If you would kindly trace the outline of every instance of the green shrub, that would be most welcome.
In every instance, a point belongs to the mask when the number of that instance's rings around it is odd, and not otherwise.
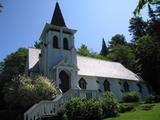
[[[145,99],[145,103],[147,104],[148,103],[155,103],[160,102],[160,96],[155,96],[151,95]]]
[[[128,112],[134,109],[134,104],[128,103],[122,103],[121,102],[120,107],[119,109],[120,113]]]
[[[66,109],[64,108],[63,108],[59,110],[56,115],[52,116],[51,115],[51,120],[68,120],[66,113]],[[45,119],[48,120],[50,119]]]
[[[143,110],[147,111],[152,109],[154,106],[154,104],[144,104],[140,106],[142,110]]]
[[[145,103],[147,104],[148,103],[154,103],[155,96],[150,95],[150,96],[145,99]]]
[[[119,111],[119,105],[118,103],[110,92],[106,92],[103,97],[102,99],[98,100],[93,99],[87,100],[79,98],[72,98],[69,103],[66,104],[65,108],[65,112],[62,113],[64,114],[60,114],[60,116],[64,116],[66,113],[68,120],[102,120],[102,118],[113,117],[117,116]],[[59,119],[61,120],[60,117]]]
[[[102,118],[102,109],[99,101],[95,100],[83,100],[79,98],[73,98],[66,106],[66,108],[65,106],[67,113],[66,111],[68,118],[68,120],[101,120]]]
[[[115,98],[113,96],[111,92],[106,92],[101,100],[101,105],[103,112],[103,118],[114,117],[118,115],[119,111],[119,105]]]
[[[135,92],[125,92],[124,94],[123,92],[122,101],[127,103],[134,102],[138,102],[139,101],[139,97],[137,93]]]

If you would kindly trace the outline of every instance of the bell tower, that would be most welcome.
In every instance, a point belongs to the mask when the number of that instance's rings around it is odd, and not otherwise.
[[[46,23],[46,24],[42,33],[40,37],[41,45],[40,65],[40,69],[41,73],[48,77],[50,79],[56,82],[56,83],[64,93],[65,92],[69,89],[72,88],[74,88],[74,82],[77,78],[77,70],[78,72],[77,63],[77,56],[75,47],[74,42],[74,35],[76,32],[76,30],[68,28],[65,23],[60,7],[58,2],[56,2],[56,4],[52,19],[50,24]]]

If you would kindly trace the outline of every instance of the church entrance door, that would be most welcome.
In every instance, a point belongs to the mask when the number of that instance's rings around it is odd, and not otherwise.
[[[61,83],[59,86],[63,93],[64,93],[69,90],[70,86],[70,77],[65,71],[61,71],[59,75],[59,76]]]

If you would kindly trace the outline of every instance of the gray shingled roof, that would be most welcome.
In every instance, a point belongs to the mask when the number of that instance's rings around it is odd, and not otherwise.
[[[92,76],[100,77],[111,78],[124,79],[128,80],[132,80],[139,81],[140,80],[136,74],[126,68],[121,64],[117,62],[113,62],[101,60],[87,57],[81,56],[77,56],[77,62],[79,70],[78,73],[79,75]]]
[[[77,55],[77,65],[79,69],[78,73],[79,75],[90,76],[100,77],[109,78],[124,79],[128,80],[139,81],[140,79],[136,74],[129,70],[119,63],[117,62],[113,62],[101,60],[87,57]],[[33,67],[38,63],[39,59],[40,50],[39,49],[29,48],[29,69],[35,68]]]

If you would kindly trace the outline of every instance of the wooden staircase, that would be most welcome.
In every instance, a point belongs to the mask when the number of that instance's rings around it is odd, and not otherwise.
[[[58,110],[62,107],[73,97],[79,97],[83,99],[92,99],[90,98],[99,99],[100,97],[100,95],[99,95],[97,90],[83,90],[75,89],[71,89],[69,90],[65,93],[62,95],[58,96],[55,100],[51,101],[42,101],[32,106],[29,110],[24,113],[24,120],[36,120],[40,119],[45,116],[52,116],[56,114]]]

